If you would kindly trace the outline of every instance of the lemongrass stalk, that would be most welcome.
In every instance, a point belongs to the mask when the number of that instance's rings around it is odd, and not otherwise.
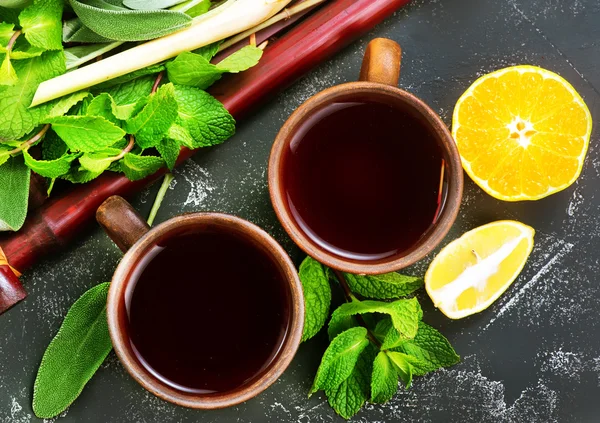
[[[291,7],[283,9],[281,12],[273,16],[269,19],[256,26],[230,38],[219,45],[219,52],[239,42],[257,32],[285,19],[289,19],[295,15],[327,1],[328,0],[305,0],[305,1]]]
[[[229,0],[224,4],[196,18],[191,26],[176,32],[139,45],[135,47],[42,83],[38,88],[34,96],[31,106],[35,106],[60,97],[112,79],[174,57],[183,52],[193,50],[242,32],[257,25],[273,16],[287,5],[292,0]]]

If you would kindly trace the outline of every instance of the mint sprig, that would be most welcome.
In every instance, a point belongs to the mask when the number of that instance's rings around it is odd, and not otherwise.
[[[326,324],[331,298],[330,282],[338,285],[343,291],[347,302],[333,311],[327,328],[331,342],[324,354],[309,395],[323,389],[332,408],[342,417],[348,419],[355,415],[367,401],[374,403],[384,403],[390,400],[398,390],[400,381],[407,389],[411,386],[414,376],[421,376],[438,369],[456,364],[460,359],[446,338],[435,329],[421,321],[423,314],[416,298],[398,298],[411,294],[423,284],[422,279],[393,273],[374,276],[355,275],[332,271],[308,256],[301,265],[299,274],[305,295],[305,324],[303,341],[310,339]],[[389,301],[363,300],[364,297],[373,298],[382,298]]]

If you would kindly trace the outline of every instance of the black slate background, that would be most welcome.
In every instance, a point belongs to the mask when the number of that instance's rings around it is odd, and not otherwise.
[[[600,422],[600,356],[598,271],[600,267],[599,193],[600,153],[595,129],[582,176],[572,187],[547,199],[531,203],[505,203],[493,200],[467,179],[461,214],[443,246],[465,231],[496,219],[518,219],[536,228],[536,247],[524,271],[504,296],[485,312],[459,321],[450,321],[433,309],[427,297],[421,294],[426,321],[443,331],[464,359],[458,366],[417,380],[411,390],[400,394],[386,406],[367,406],[352,422]],[[356,79],[366,42],[377,35],[398,40],[404,50],[401,86],[424,99],[450,124],[453,107],[459,96],[478,76],[501,67],[518,64],[535,64],[562,74],[581,93],[593,114],[596,127],[600,122],[600,3],[596,0],[420,0],[397,12],[394,16],[241,122],[236,136],[223,145],[202,152],[176,172],[176,181],[159,212],[157,223],[182,212],[214,210],[235,214],[261,225],[285,246],[297,263],[303,258],[279,226],[269,202],[265,170],[270,147],[278,129],[290,113],[309,96],[327,87]],[[39,361],[70,305],[89,287],[109,279],[121,254],[98,228],[67,250],[37,266],[22,279],[30,294],[27,300],[0,318],[0,423],[23,423],[37,420],[31,410],[32,387]],[[327,340],[322,335],[304,345],[285,375],[265,393],[243,405],[221,411],[203,412],[175,407],[148,394],[125,373],[113,353],[60,422],[208,422],[341,422],[321,395],[305,398]],[[132,203],[145,214],[149,211],[158,185],[138,195]],[[423,275],[431,256],[407,271]]]

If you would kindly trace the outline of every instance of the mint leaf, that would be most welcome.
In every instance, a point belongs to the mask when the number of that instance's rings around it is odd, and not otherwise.
[[[399,371],[396,365],[391,362],[386,352],[380,351],[374,361],[373,366],[371,382],[371,401],[375,403],[384,403],[390,400],[397,391],[398,387]]]
[[[249,69],[257,64],[262,56],[263,50],[252,45],[248,45],[235,52],[217,64],[216,67],[222,71],[232,73],[237,73]]]
[[[388,351],[384,352],[395,366],[398,371],[398,376],[404,383],[407,389],[411,386],[412,382],[413,372],[413,368],[411,363],[413,360],[409,355],[397,352]]]
[[[140,99],[147,98],[151,92],[155,79],[153,76],[144,76],[128,81],[123,82],[113,86],[106,88],[106,92],[112,96],[117,105],[122,105],[133,104],[140,100]]]
[[[68,173],[61,176],[60,175],[60,179],[64,179],[73,183],[86,183],[96,178],[102,174],[102,172],[92,172],[81,167],[71,167]]]
[[[221,103],[209,94],[201,90],[192,87],[180,86],[175,86],[175,96],[178,106],[178,114],[177,123],[188,130],[194,141],[193,148],[215,145],[223,142],[235,133],[235,121]]]
[[[21,155],[10,159],[0,167],[0,231],[16,231],[21,228],[25,220],[27,213],[29,189],[30,177],[30,171],[25,164]]]
[[[46,119],[61,116],[65,114],[74,106],[89,96],[89,93],[85,91],[81,91],[65,96],[53,101],[39,106],[43,112],[44,116],[43,119]]]
[[[175,166],[175,164],[179,155],[181,147],[176,141],[169,139],[163,139],[156,145],[156,149],[164,160],[167,166],[171,171]]]
[[[189,148],[194,148],[194,140],[187,129],[175,123],[171,126],[167,132],[166,136],[167,138],[176,142],[179,144]]]
[[[129,179],[133,181],[142,179],[154,173],[166,164],[162,158],[152,156],[141,156],[130,153],[127,153],[121,162],[121,169]]]
[[[164,64],[155,64],[129,73],[94,86],[94,90],[101,92],[105,91],[109,88],[139,79],[145,76],[153,75],[165,70],[166,68]],[[144,78],[149,81],[149,88],[142,93],[143,97],[149,95],[155,80],[155,77],[150,78]],[[116,102],[120,105],[122,103]],[[135,100],[131,101],[135,103]]]
[[[10,158],[11,157],[9,153],[13,148],[12,146],[8,146],[3,144],[0,144],[0,166],[7,162]]]
[[[63,412],[79,395],[86,384],[100,366],[112,348],[106,318],[106,305],[109,283],[103,283],[92,288],[83,294],[73,305],[68,312],[57,334],[51,342],[45,352],[38,371],[33,390],[33,411],[38,418],[52,418]]]
[[[356,414],[369,398],[370,392],[370,381],[372,370],[372,365],[377,349],[370,343],[360,355],[352,372],[349,378],[342,382],[339,386],[325,391],[330,405],[342,418],[349,419]]]
[[[326,390],[330,390],[337,387],[352,374],[358,358],[361,353],[369,343],[367,336],[367,329],[360,327],[356,327],[347,330],[336,337],[331,343],[325,352],[318,370],[312,387],[309,396],[321,389]]]
[[[219,69],[216,65],[211,64],[207,58],[201,55],[189,52],[185,52],[178,55],[175,60],[166,64],[169,80],[176,84],[196,87],[202,89],[206,89],[220,78],[224,70]]]
[[[330,320],[328,327],[328,336],[330,341],[334,339],[338,335],[343,332],[349,329],[360,325],[353,316],[343,316],[345,317],[340,317],[335,320]]]
[[[11,58],[10,53],[6,53],[3,58],[0,67],[0,85],[13,86],[18,82],[18,78],[16,73],[11,63]]]
[[[60,52],[52,51],[31,59],[15,62],[13,65],[18,78],[18,83],[13,86],[0,88],[0,141],[15,140],[32,131],[39,123],[45,109],[41,106],[29,108],[38,84],[44,80],[57,76],[65,72],[64,55]]]
[[[125,133],[122,129],[113,124],[102,117],[92,116],[59,116],[46,121],[52,124],[53,129],[68,146],[72,151],[93,152],[112,145],[124,137]]]
[[[420,321],[417,334],[414,339],[401,343],[394,351],[401,352],[416,358],[418,362],[413,363],[414,374],[420,376],[443,367],[448,367],[458,363],[460,358],[448,341],[440,332],[423,322]]]
[[[0,23],[0,46],[6,47],[10,40],[14,34],[15,30],[14,29],[15,25],[12,23],[1,22],[3,23]],[[0,16],[1,19],[3,17],[1,16]]]
[[[411,294],[415,291],[423,286],[423,280],[417,277],[407,276],[393,272],[380,275],[356,275],[343,273],[352,291],[366,298],[379,299],[393,299],[406,296]]]
[[[120,41],[143,41],[160,37],[184,28],[190,25],[192,20],[189,16],[183,13],[169,10],[132,10],[122,7],[116,6],[112,3],[89,0],[84,1],[70,0],[71,6],[83,23],[94,32],[108,39]]]
[[[328,278],[323,266],[317,261],[310,257],[306,257],[300,266],[299,275],[302,285],[304,294],[305,314],[304,328],[302,338],[302,343],[316,335],[321,329],[325,323],[329,315],[329,309],[331,301],[331,289]]]
[[[108,148],[97,152],[87,153],[83,154],[79,159],[79,163],[81,164],[82,168],[89,171],[93,173],[101,173],[108,169],[115,160],[117,155],[121,154],[121,150],[114,148]]]
[[[353,302],[344,304],[334,311],[331,318],[330,325],[335,324],[340,319],[359,314],[376,313],[380,313],[389,315],[396,330],[403,336],[408,339],[413,339],[417,332],[418,323],[422,316],[422,311],[418,302],[414,297],[413,299],[399,300],[390,303],[370,300]]]
[[[191,17],[196,17],[201,15],[205,13],[210,9],[211,5],[211,0],[199,0],[201,1],[193,0],[188,0],[188,1],[174,9],[182,11],[189,15]],[[193,3],[197,3],[190,7],[188,6]]]
[[[55,132],[49,129],[46,134],[41,145],[42,151],[42,158],[45,160],[54,160],[59,158],[66,154],[68,150],[68,146],[61,140]]]
[[[177,111],[178,105],[174,95],[174,85],[170,83],[162,86],[151,96],[146,106],[134,117],[128,120],[125,124],[125,130],[129,133],[135,135],[137,144],[143,148],[149,148],[157,145],[174,122],[177,117]]]
[[[219,50],[220,44],[221,46],[221,41],[218,41],[202,47],[193,51],[193,52],[202,56],[209,61],[216,55]]]
[[[32,157],[27,150],[23,150],[23,155],[26,165],[33,171],[41,176],[53,179],[57,178],[67,173],[71,166],[71,162],[75,160],[78,156],[77,154],[68,154],[54,160],[37,160]]]
[[[46,50],[62,50],[62,19],[63,0],[34,0],[34,3],[26,8],[20,13],[19,18],[20,24],[27,40],[31,45]]]
[[[117,126],[121,126],[119,121],[113,112],[112,106],[114,103],[114,101],[110,95],[106,93],[102,93],[91,100],[88,105],[85,114],[88,116],[98,116],[103,118]]]

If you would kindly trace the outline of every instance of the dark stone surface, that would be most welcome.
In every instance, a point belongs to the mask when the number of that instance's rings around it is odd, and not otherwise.
[[[465,196],[459,219],[443,245],[470,228],[498,219],[518,219],[536,228],[536,247],[524,271],[509,290],[489,310],[459,321],[451,321],[434,310],[426,296],[421,295],[426,321],[443,331],[464,359],[458,366],[416,380],[412,389],[398,394],[387,406],[369,406],[352,420],[358,422],[597,422],[600,409],[600,350],[598,300],[600,293],[597,275],[600,268],[599,193],[600,153],[595,130],[581,179],[572,187],[549,198],[531,203],[504,203],[487,196],[467,178]],[[584,97],[598,125],[600,109],[600,3],[596,0],[448,0],[426,1],[420,0],[397,13],[376,29],[240,123],[237,135],[223,145],[202,152],[176,172],[176,184],[169,192],[156,220],[160,222],[184,211],[216,210],[236,214],[258,224],[275,236],[298,262],[303,257],[279,227],[268,198],[265,169],[270,146],[280,125],[303,100],[324,88],[356,78],[367,40],[380,35],[399,41],[405,52],[400,86],[423,98],[450,124],[452,109],[459,96],[479,75],[513,64],[534,64],[553,70],[568,79]],[[30,294],[27,300],[0,318],[0,423],[23,423],[35,420],[31,408],[32,387],[39,361],[71,304],[89,287],[109,279],[121,253],[98,228],[67,251],[37,266],[22,279]],[[238,407],[220,411],[202,412],[175,407],[148,394],[129,377],[112,354],[61,421],[68,422],[256,422],[305,423],[342,421],[329,407],[322,395],[306,398],[326,341],[323,335],[303,345],[289,370],[269,391]],[[132,201],[143,214],[148,212],[158,187],[151,187]],[[423,275],[431,256],[409,271]]]

